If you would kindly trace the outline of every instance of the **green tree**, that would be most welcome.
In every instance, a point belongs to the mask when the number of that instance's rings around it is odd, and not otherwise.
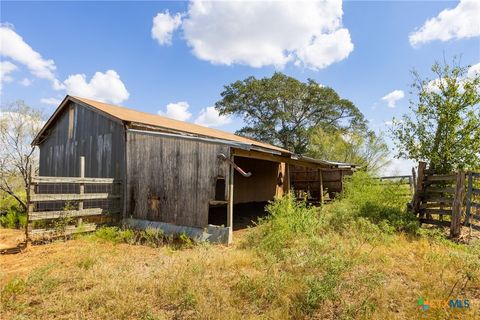
[[[247,124],[236,133],[269,143],[278,145],[297,153],[304,153],[307,148],[311,132],[315,127],[334,128],[341,130],[349,130],[353,128],[366,128],[366,123],[362,114],[352,102],[342,98],[331,88],[323,86],[311,79],[304,83],[281,73],[275,73],[272,77],[259,79],[252,77],[227,85],[221,94],[222,99],[216,103],[215,108],[223,115],[236,115],[242,117]]]
[[[401,120],[394,120],[394,127],[392,131],[398,152],[398,157],[413,159],[417,161],[427,161],[433,170],[445,173],[455,170],[479,168],[480,161],[480,73],[471,68],[458,65],[455,58],[452,65],[435,63],[431,69],[435,76],[435,79],[422,79],[417,72],[413,71],[414,81],[412,85],[413,93],[417,95],[417,100],[410,103],[412,114],[403,116]]]
[[[360,166],[362,170],[375,173],[380,169],[386,166],[389,162],[388,156],[389,154],[389,148],[383,139],[372,131],[363,132],[359,131],[349,132],[344,132],[337,130],[333,130],[327,131],[320,128],[313,129],[311,136],[307,154],[315,158],[325,159],[356,164]]]

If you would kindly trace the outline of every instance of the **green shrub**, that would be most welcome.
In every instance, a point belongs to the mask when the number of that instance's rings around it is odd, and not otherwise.
[[[7,214],[2,216],[0,216],[0,226],[4,228],[24,228],[26,223],[26,214],[23,213],[19,211],[15,208],[11,208],[7,210]]]
[[[248,240],[250,244],[270,253],[276,256],[282,255],[282,252],[295,242],[298,237],[310,237],[315,235],[318,227],[318,208],[309,206],[303,201],[296,201],[293,196],[290,194],[269,203],[266,208],[269,214],[267,217],[259,219],[255,232],[250,233]]]
[[[134,241],[134,234],[133,230],[128,229],[124,230],[119,229],[121,228],[115,227],[105,227],[98,229],[95,234],[98,238],[118,244],[123,242],[128,243],[133,243]]]
[[[137,242],[141,243],[151,247],[157,247],[163,244],[164,242],[164,233],[161,229],[148,227],[144,230],[138,232],[137,238]]]
[[[369,174],[362,172],[357,172],[351,177],[345,180],[344,187],[344,192],[340,199],[334,202],[330,209],[332,214],[332,222],[337,225],[342,226],[342,222],[337,220],[343,218],[348,220],[359,217],[363,217],[376,224],[386,233],[391,233],[394,231],[402,231],[408,233],[415,233],[418,228],[418,224],[414,215],[407,210],[407,202],[411,199],[406,195],[406,186],[393,182],[381,183],[376,179],[372,178]],[[350,211],[350,218],[347,216]],[[333,217],[337,215],[341,217]]]
[[[0,295],[2,303],[6,303],[11,302],[16,300],[17,295],[18,295],[24,292],[26,288],[26,283],[24,279],[17,277],[15,277],[5,284],[5,285],[2,289]]]

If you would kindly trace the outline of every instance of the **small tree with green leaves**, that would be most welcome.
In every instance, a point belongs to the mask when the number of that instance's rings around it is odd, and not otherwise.
[[[34,109],[26,105],[24,101],[20,100],[10,104],[0,106],[0,191],[12,196],[18,202],[21,207],[22,211],[27,211],[27,205],[25,196],[28,192],[28,187],[29,179],[32,168],[35,169],[38,156],[35,148],[31,146],[31,142],[43,124],[40,111]]]
[[[394,119],[394,126],[392,130],[398,152],[398,157],[427,162],[433,170],[442,174],[456,170],[464,170],[480,168],[480,70],[459,65],[455,58],[452,65],[435,63],[431,69],[435,76],[434,80],[427,78],[422,79],[417,72],[413,71],[414,81],[412,86],[413,92],[418,98],[410,103],[411,114],[403,116],[401,120]]]
[[[358,165],[361,169],[372,173],[376,173],[382,168],[386,166],[389,162],[389,149],[386,143],[381,136],[377,135],[372,131],[363,132],[358,130],[347,132],[343,132],[339,130],[324,130],[320,128],[315,128],[311,135],[309,144],[307,154],[315,158],[351,163]]]

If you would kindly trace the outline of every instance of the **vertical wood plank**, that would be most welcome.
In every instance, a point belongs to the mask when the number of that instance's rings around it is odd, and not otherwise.
[[[472,172],[468,172],[468,183],[466,199],[466,215],[464,225],[469,227],[470,223],[471,209],[473,185],[473,176]]]
[[[83,156],[80,157],[80,161],[79,174],[80,178],[85,178],[85,157]],[[84,183],[80,183],[79,186],[79,194],[83,195],[85,190],[85,185]],[[82,200],[80,200],[78,204],[78,210],[83,210],[84,206],[84,201]],[[77,222],[77,226],[79,226],[81,225],[83,221],[82,218],[78,218]]]
[[[426,162],[419,162],[418,169],[416,189],[415,192],[413,204],[413,210],[414,214],[420,213],[419,212],[419,211],[421,203],[421,194],[423,190],[423,185],[424,177],[426,166]]]
[[[461,232],[461,221],[463,205],[463,202],[465,194],[465,173],[460,170],[457,174],[456,183],[456,187],[455,196],[452,207],[452,217],[450,231],[450,237],[458,237]]]
[[[34,205],[32,201],[31,203],[31,197],[35,192],[35,188],[33,183],[32,182],[32,168],[30,164],[29,171],[29,185],[28,189],[27,198],[28,207],[26,220],[25,231],[25,241],[28,246],[30,239],[29,235],[31,231],[32,227],[30,220],[31,215],[34,210]]]
[[[319,181],[319,198],[320,204],[324,205],[323,188],[323,177],[322,170],[320,169],[318,169]]]
[[[230,165],[229,168],[229,185],[228,200],[227,221],[228,233],[229,231],[228,240],[228,244],[232,243],[233,241],[233,215],[234,205],[233,207],[234,201],[233,197],[234,193],[234,170],[232,165]],[[230,158],[233,163],[234,161],[234,155],[230,155],[232,156]]]

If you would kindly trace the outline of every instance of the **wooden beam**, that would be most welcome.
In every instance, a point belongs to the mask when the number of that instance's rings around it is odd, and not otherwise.
[[[423,203],[420,205],[420,209],[435,208],[440,208],[451,207],[452,205],[452,203],[438,202],[440,203]]]
[[[426,168],[426,162],[419,162],[417,173],[417,179],[416,188],[412,205],[414,214],[415,214],[419,213],[419,209],[421,204],[421,192],[423,191],[424,181],[424,172]]]
[[[302,160],[297,160],[287,157],[257,151],[249,150],[251,151],[233,148],[232,155],[238,156],[255,159],[262,160],[277,162],[282,162],[293,165],[306,167],[313,168],[318,169],[316,168],[321,168],[325,171],[351,171],[351,168],[331,168],[333,167]]]
[[[420,219],[420,223],[435,225],[440,226],[446,227],[450,226],[450,222],[448,221],[440,221],[432,219],[422,219],[424,218]]]
[[[468,182],[466,200],[466,215],[464,223],[465,227],[466,226],[470,225],[470,221],[472,202],[473,180],[472,172],[468,172]]]
[[[31,201],[36,202],[60,201],[71,201],[86,200],[109,199],[116,199],[122,197],[119,195],[112,195],[108,193],[86,193],[82,195],[78,194],[35,194],[31,196]]]
[[[78,227],[74,226],[68,226],[64,229],[66,230],[44,229],[32,229],[31,234],[32,238],[56,237],[60,237],[62,236],[74,234],[82,232],[87,232],[96,230],[96,224],[92,223],[88,223],[90,224],[84,224]]]
[[[232,243],[233,241],[233,224],[234,198],[233,200],[234,192],[234,170],[233,166],[229,165],[229,180],[228,197],[227,218],[228,235],[228,244]],[[234,161],[234,155],[231,155],[230,158],[233,163]]]
[[[319,200],[322,205],[324,204],[323,189],[323,179],[322,170],[320,169],[318,169],[319,181]]]
[[[424,213],[429,214],[446,215],[452,215],[452,210],[436,209],[421,209],[421,212]]]
[[[85,178],[85,158],[86,157],[82,156],[80,158],[80,169],[79,167],[80,173],[80,178]],[[79,186],[79,195],[84,195],[85,191],[85,185],[84,183],[80,183]],[[84,207],[84,203],[81,199],[78,203],[78,209],[79,211],[83,211]],[[78,218],[77,223],[77,225],[81,225],[83,222],[82,218]]]
[[[87,216],[102,215],[104,210],[100,208],[87,208],[89,209],[76,210],[72,210],[50,211],[32,212],[29,216],[29,221],[41,220],[48,219],[53,219],[69,217],[78,217]],[[108,211],[110,213],[114,213],[118,212],[118,210],[114,212]]]
[[[33,213],[34,209],[34,204],[32,201],[32,195],[34,195],[35,191],[35,187],[33,183],[32,182],[32,168],[30,165],[29,172],[29,183],[27,197],[28,208],[27,213],[27,221],[25,225],[25,240],[27,247],[30,239],[29,234],[32,226],[29,222],[29,218],[32,213]]]
[[[461,220],[462,216],[463,202],[465,194],[465,173],[460,170],[457,174],[456,183],[456,187],[455,198],[452,207],[452,217],[450,231],[450,237],[458,237],[461,232]]]
[[[455,181],[456,179],[456,175],[454,174],[448,174],[444,175],[426,175],[425,177],[425,181],[429,182],[438,181]]]
[[[41,176],[32,177],[32,182],[37,184],[40,183],[71,183],[98,184],[102,184],[121,183],[121,180],[115,180],[112,178],[94,178],[82,177],[84,178],[78,177],[55,177]]]

